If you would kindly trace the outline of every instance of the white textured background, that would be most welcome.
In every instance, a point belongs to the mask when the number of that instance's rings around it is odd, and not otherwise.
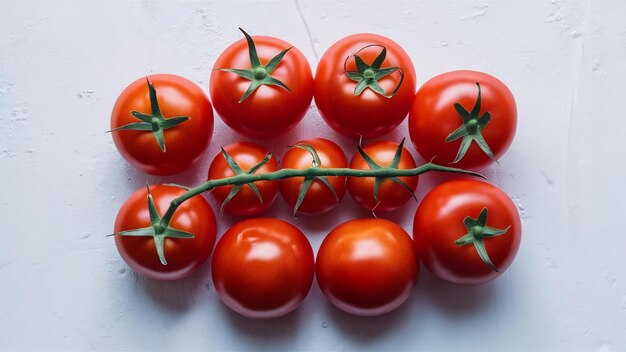
[[[626,72],[626,1],[419,1],[230,2],[4,1],[0,2],[0,252],[0,350],[252,350],[585,350],[626,350],[626,246],[625,185],[626,117],[624,103]],[[515,94],[519,111],[518,133],[511,148],[499,164],[485,171],[490,180],[505,190],[518,204],[524,229],[520,253],[512,266],[499,280],[477,287],[456,287],[439,281],[423,271],[414,294],[408,303],[389,315],[372,319],[355,318],[339,312],[326,303],[316,284],[297,313],[271,321],[252,321],[236,315],[220,304],[208,275],[208,266],[192,277],[176,283],[151,282],[132,274],[118,255],[110,234],[116,212],[126,197],[145,182],[201,183],[218,146],[241,140],[217,118],[213,144],[194,169],[174,177],[156,178],[136,172],[118,154],[107,131],[113,102],[126,85],[145,74],[166,72],[186,76],[206,90],[211,68],[220,51],[240,37],[238,25],[251,33],[278,36],[300,48],[315,68],[317,59],[336,39],[363,30],[389,36],[404,46],[413,60],[420,84],[436,74],[455,69],[484,70],[502,79]],[[315,249],[333,225],[356,216],[369,216],[346,197],[338,209],[325,217],[290,219],[287,206],[279,199],[268,215],[290,220],[306,232]],[[292,135],[263,142],[280,155],[288,144],[305,137],[324,136],[338,141],[350,156],[356,143],[338,136],[324,124],[314,106]],[[416,204],[410,203],[403,210],[384,216],[400,223],[409,231]],[[434,174],[421,178],[420,199],[437,179]],[[225,216],[219,226],[220,235],[237,219]],[[407,136],[406,123],[385,138]]]

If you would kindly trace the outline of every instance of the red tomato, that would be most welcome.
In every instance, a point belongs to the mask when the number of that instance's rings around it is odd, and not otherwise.
[[[112,137],[119,152],[131,165],[144,172],[155,175],[171,175],[185,170],[200,157],[210,143],[213,130],[213,113],[211,104],[203,91],[194,83],[182,77],[169,74],[158,74],[141,78],[129,85],[119,96],[113,108],[111,120]],[[163,135],[163,149],[159,144],[153,124],[142,120],[152,121],[156,117],[164,118],[161,131]],[[149,81],[155,89],[158,104],[151,104]],[[189,117],[186,121],[171,123],[181,116]],[[118,129],[123,126],[139,128],[144,130]],[[176,125],[168,128],[168,124]]]
[[[309,215],[314,214],[321,214],[327,212],[336,207],[345,194],[346,186],[346,177],[335,177],[331,176],[326,178],[328,182],[334,188],[335,194],[321,179],[313,179],[308,189],[302,202],[298,208],[298,212]],[[346,156],[338,145],[329,140],[321,138],[316,138],[299,142],[297,144],[309,145],[315,149],[320,160],[322,168],[343,168],[347,167],[347,163]],[[281,162],[281,168],[304,169],[311,167],[314,160],[312,154],[307,150],[295,147],[288,150],[285,154]],[[304,182],[304,177],[294,177],[280,180],[280,192],[284,199],[292,208],[296,206],[298,197]]]
[[[418,185],[418,176],[412,177],[397,177],[402,181],[410,188],[411,192],[401,185],[390,179],[384,179],[379,187],[377,201],[374,197],[374,191],[376,179],[372,177],[349,177],[347,183],[348,191],[352,198],[365,209],[380,212],[388,212],[397,209],[408,201],[412,196]],[[400,144],[390,141],[377,141],[369,144],[363,147],[363,151],[375,162],[379,165],[385,167],[391,164],[398,148]],[[416,167],[414,160],[409,151],[403,147],[399,163],[397,169],[411,169]],[[357,151],[350,162],[349,168],[356,169],[368,170],[370,167],[362,156]]]
[[[245,216],[257,214],[265,210],[273,203],[277,196],[278,192],[278,182],[274,181],[258,181],[253,183],[258,190],[262,198],[262,203],[257,195],[249,185],[243,185],[232,199],[225,205],[223,209],[226,213],[234,215]],[[240,167],[244,171],[248,171],[263,160],[269,152],[265,147],[251,142],[240,142],[229,145],[224,149]],[[213,160],[209,168],[208,177],[209,180],[230,177],[236,174],[229,165],[225,157],[220,152]],[[219,203],[223,203],[235,186],[221,186],[214,189],[211,193]],[[273,172],[278,170],[278,163],[272,155],[271,159],[254,173],[257,174]]]
[[[317,67],[315,78],[315,101],[320,114],[333,129],[347,136],[354,137],[372,137],[379,136],[392,130],[402,122],[410,109],[415,91],[415,73],[412,62],[406,52],[396,43],[390,39],[376,34],[355,34],[344,38],[332,45],[323,55]],[[363,85],[357,89],[358,84],[354,77],[364,78],[364,82],[372,82],[371,75],[375,78],[383,73],[387,74],[376,80],[382,91],[377,92],[369,86],[356,95]],[[376,74],[376,59],[385,47],[386,55],[383,62],[378,65],[380,70],[389,69]],[[356,54],[365,66],[358,67]],[[393,96],[388,98],[399,84],[400,86]],[[399,69],[392,72],[393,66]]]
[[[252,36],[261,66],[246,75],[270,77],[283,83],[289,89],[276,85],[263,84],[242,101],[241,99],[254,81],[232,72],[216,69],[231,69],[250,70],[253,65],[246,39],[237,40],[220,55],[215,64],[210,79],[210,95],[218,114],[228,126],[247,137],[258,138],[266,138],[281,135],[292,129],[305,115],[311,103],[313,94],[313,78],[309,63],[303,54],[289,43],[277,38],[266,36]],[[274,70],[266,69],[271,59],[287,48],[291,48],[282,58]]]
[[[116,246],[122,258],[136,273],[153,279],[166,280],[180,279],[199,267],[207,260],[214,246],[216,235],[216,221],[213,211],[207,201],[201,196],[196,196],[181,204],[174,214],[170,223],[171,228],[192,233],[195,238],[173,238],[165,237],[164,242],[164,253],[168,265],[163,265],[159,258],[153,236],[128,236],[118,235],[122,231],[146,228],[151,225],[147,197],[147,190],[143,188],[136,191],[125,201],[117,215],[114,228]],[[185,192],[182,188],[163,185],[150,186],[151,192],[157,212],[163,217],[171,201]]]
[[[409,117],[409,132],[414,146],[423,158],[442,165],[449,164],[460,158],[454,167],[479,169],[484,168],[502,156],[511,144],[515,134],[517,121],[516,103],[509,89],[498,79],[485,73],[472,71],[454,71],[439,75],[426,82],[417,92]],[[461,146],[468,147],[464,155]],[[480,104],[476,104],[480,90]]]
[[[281,220],[270,218],[255,218],[240,222],[232,226],[219,240],[212,261],[212,277],[217,293],[224,304],[242,315],[253,318],[273,318],[287,314],[296,309],[307,295],[312,284],[314,273],[314,256],[312,248],[304,234],[296,227]]]
[[[316,260],[316,276],[321,289],[329,301],[339,308],[351,314],[369,316],[384,314],[400,306],[410,295],[417,281],[419,268],[417,255],[411,238],[399,225],[387,220],[374,218],[352,220],[339,225],[328,234],[320,246]]]
[[[519,247],[521,236],[521,226],[516,207],[508,196],[495,186],[481,181],[460,179],[447,182],[438,186],[425,196],[415,214],[413,230],[414,240],[421,259],[428,270],[440,279],[459,284],[480,284],[494,279],[507,269],[514,259]],[[479,235],[472,237],[483,243],[468,242],[460,245],[454,242],[470,233]],[[484,211],[485,224],[476,227],[476,223]],[[488,258],[487,262],[481,258],[479,251],[481,245]],[[489,266],[488,261],[492,262],[493,268]],[[498,233],[493,230],[499,230],[504,233]]]

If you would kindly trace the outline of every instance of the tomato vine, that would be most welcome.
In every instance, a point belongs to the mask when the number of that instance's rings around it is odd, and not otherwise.
[[[150,193],[148,193],[148,204],[150,211],[151,225],[142,229],[133,229],[120,232],[113,235],[132,236],[154,236],[156,248],[163,265],[167,264],[164,253],[164,237],[170,236],[179,234],[176,229],[171,228],[170,223],[178,207],[188,200],[202,193],[212,190],[217,187],[231,185],[235,186],[231,196],[224,201],[226,202],[244,185],[254,186],[254,182],[267,180],[272,181],[295,177],[303,177],[307,179],[323,179],[329,176],[374,177],[379,184],[383,179],[399,180],[398,177],[415,176],[432,171],[439,171],[472,175],[482,177],[479,173],[458,168],[439,165],[430,162],[411,169],[398,169],[395,160],[388,166],[381,166],[377,164],[369,170],[346,168],[322,168],[316,163],[312,163],[311,167],[304,169],[295,169],[287,168],[272,172],[258,174],[254,173],[271,159],[273,153],[269,152],[263,160],[246,172],[237,167],[234,162],[228,163],[231,168],[235,167],[236,175],[229,177],[209,180],[201,185],[191,188],[179,186],[187,191],[173,200],[162,217],[152,205]],[[313,147],[305,147],[316,159],[317,153]],[[303,186],[299,198],[303,198],[308,188]],[[177,236],[183,238],[193,238],[193,234],[185,234],[185,236]],[[363,157],[367,157],[359,145],[359,151]],[[228,159],[232,160],[222,148],[222,153]],[[401,153],[397,152],[394,159],[400,159]],[[397,149],[401,151],[404,140]],[[303,146],[293,146],[299,148]]]

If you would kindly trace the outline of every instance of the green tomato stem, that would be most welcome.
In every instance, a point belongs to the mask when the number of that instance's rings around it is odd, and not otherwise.
[[[310,167],[306,169],[282,169],[274,172],[258,174],[249,174],[245,173],[226,178],[210,180],[196,187],[190,189],[185,193],[173,200],[161,221],[168,226],[177,208],[185,201],[195,196],[221,186],[250,184],[254,182],[267,180],[274,181],[294,177],[307,177],[312,178],[316,177],[337,176],[362,177],[391,178],[390,177],[416,176],[431,171],[437,171],[466,174],[485,178],[480,174],[475,172],[452,167],[447,167],[431,163],[427,163],[412,169],[398,169],[390,167],[384,167],[377,169],[366,170],[345,168],[328,168]]]

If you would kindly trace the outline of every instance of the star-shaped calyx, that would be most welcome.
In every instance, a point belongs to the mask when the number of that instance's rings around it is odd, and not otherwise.
[[[159,215],[149,188],[147,185],[147,198],[150,221],[151,225],[143,228],[122,231],[117,233],[114,235],[129,236],[145,236],[153,238],[159,259],[163,265],[167,265],[167,261],[164,252],[164,246],[165,238],[195,238],[194,234],[173,228],[169,225],[169,221],[163,218]]]
[[[403,149],[403,145],[406,140],[403,138],[395,152],[394,157],[389,165],[385,167],[380,165],[373,160],[370,156],[365,153],[361,146],[361,143],[358,144],[358,151],[361,156],[365,161],[371,170],[388,169],[397,169],[400,162]],[[408,191],[413,197],[417,201],[414,191],[404,182],[396,176],[383,176],[377,177],[375,179],[373,194],[375,202],[378,202],[378,194],[380,186],[385,179],[389,179],[394,182],[400,185]]]
[[[397,93],[404,79],[404,73],[402,69],[398,67],[391,67],[381,68],[382,65],[386,57],[387,51],[384,46],[373,44],[375,45],[369,45],[361,49],[354,55],[357,71],[346,71],[347,77],[357,83],[353,95],[358,96],[367,88],[386,98],[391,98]],[[400,80],[392,92],[387,94],[377,81],[395,72],[400,72]],[[366,64],[359,55],[360,52],[365,49],[374,46],[383,48],[371,65]],[[347,63],[347,58],[344,64],[344,70]]]
[[[174,127],[190,119],[186,116],[178,116],[167,118],[162,115],[158,102],[156,89],[152,83],[147,78],[146,80],[148,85],[151,108],[151,114],[147,114],[136,111],[131,111],[131,115],[139,120],[139,122],[130,123],[126,125],[114,128],[108,132],[123,130],[130,130],[151,131],[153,134],[162,152],[166,153],[166,148],[164,138],[164,130]]]
[[[255,165],[247,171],[244,171],[236,161],[221,147],[221,152],[223,156],[227,162],[232,171],[235,173],[235,177],[241,175],[251,175],[253,174],[270,160],[272,156],[272,153],[268,153],[262,161]],[[244,184],[240,184],[234,186],[229,193],[225,199],[222,203],[221,208],[222,214],[226,205],[239,191]],[[264,202],[259,190],[253,182],[247,183],[247,184],[255,194],[259,200],[262,206]]]
[[[481,101],[481,89],[480,84],[476,82],[478,89],[478,95],[474,106],[470,113],[458,102],[453,105],[455,109],[461,118],[463,122],[456,130],[449,134],[445,140],[447,142],[451,142],[463,137],[461,144],[454,161],[451,163],[457,163],[464,157],[472,142],[474,140],[481,150],[491,158],[495,160],[495,158],[489,146],[483,137],[481,132],[489,122],[491,118],[490,113],[486,112],[480,117]]]
[[[293,216],[296,217],[299,208],[304,199],[306,194],[314,180],[318,180],[328,187],[334,196],[337,203],[339,200],[338,195],[326,176],[305,176],[302,184],[300,188],[298,196],[293,212]],[[316,150],[312,145],[305,143],[300,143],[293,146],[293,148],[299,148],[308,151],[311,155],[313,159],[311,164],[312,168],[321,168],[321,161],[318,154]]]
[[[497,272],[499,271],[491,261],[486,250],[483,239],[496,236],[506,233],[510,226],[502,230],[487,226],[486,223],[488,212],[488,208],[483,208],[478,216],[475,220],[468,215],[463,221],[467,231],[467,233],[455,241],[455,244],[461,246],[473,244],[481,260],[493,270]]]
[[[215,70],[231,72],[251,81],[250,85],[238,102],[241,103],[247,98],[258,88],[263,85],[269,85],[278,86],[283,88],[290,92],[290,89],[281,81],[271,76],[272,73],[285,55],[292,47],[290,47],[282,51],[272,58],[270,60],[266,65],[262,65],[259,59],[254,41],[249,34],[242,29],[239,28],[246,38],[249,54],[251,64],[251,68],[247,69],[225,68],[216,68]]]

